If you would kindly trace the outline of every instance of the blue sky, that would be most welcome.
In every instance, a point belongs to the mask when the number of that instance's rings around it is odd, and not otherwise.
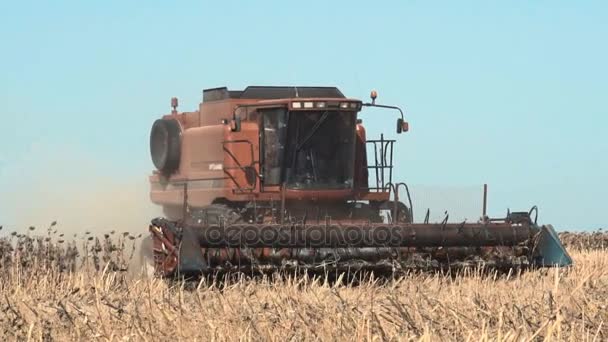
[[[293,4],[283,1],[222,2],[114,1],[93,2],[73,1],[4,1],[0,3],[0,113],[2,132],[0,139],[0,223],[24,224],[14,213],[46,205],[35,198],[61,199],[61,186],[70,184],[83,191],[118,180],[124,190],[133,182],[144,182],[152,167],[148,153],[148,133],[153,120],[169,109],[169,98],[178,96],[181,110],[194,110],[201,99],[201,89],[225,85],[236,89],[251,85],[336,85],[348,96],[366,99],[372,87],[379,92],[379,102],[404,107],[412,132],[398,136],[397,178],[421,189],[428,186],[478,189],[483,182],[490,184],[490,214],[501,215],[507,208],[524,209],[538,203],[542,220],[561,228],[595,229],[606,224],[605,210],[608,140],[605,134],[608,121],[607,91],[608,87],[608,5],[604,2],[569,1],[441,2],[432,1],[356,2],[303,1]],[[361,115],[371,137],[384,132],[393,137],[395,115],[372,110]]]

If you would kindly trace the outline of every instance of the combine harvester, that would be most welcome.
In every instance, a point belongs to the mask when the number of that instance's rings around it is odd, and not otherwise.
[[[490,218],[485,215],[485,190],[483,215],[477,223],[448,223],[447,217],[440,223],[429,223],[429,211],[423,223],[414,222],[410,194],[406,184],[393,182],[393,159],[395,139],[368,140],[359,114],[363,108],[389,109],[399,114],[396,124],[396,133],[407,132],[409,127],[400,108],[375,103],[377,92],[371,92],[371,104],[347,98],[335,87],[264,87],[250,86],[241,92],[220,88],[204,90],[203,101],[196,112],[178,112],[178,99],[172,98],[172,112],[153,123],[150,139],[151,157],[157,170],[150,176],[151,201],[162,206],[165,217],[153,219],[150,227],[156,275],[163,276],[205,274],[223,271],[266,271],[292,269],[332,271],[353,270],[439,269],[475,266],[502,268],[570,265],[572,261],[551,225],[537,225],[537,208],[533,208],[528,212],[510,212],[503,218]]]

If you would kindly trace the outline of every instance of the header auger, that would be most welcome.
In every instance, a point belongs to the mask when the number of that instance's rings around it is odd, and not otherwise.
[[[419,268],[431,269],[480,265],[503,268],[537,266],[565,266],[573,263],[552,227],[536,224],[537,210],[508,213],[505,218],[491,219],[484,214],[477,223],[428,222],[428,217],[421,223],[415,223],[408,185],[393,181],[393,156],[395,141],[381,137],[377,140],[367,139],[362,120],[357,117],[364,108],[390,109],[399,113],[396,133],[408,132],[409,126],[400,107],[376,104],[377,93],[372,91],[371,104],[346,97],[335,87],[247,87],[243,92],[219,88],[205,90],[198,111],[179,113],[177,99],[172,98],[172,112],[153,123],[150,139],[151,156],[157,170],[150,176],[152,202],[162,205],[165,217],[152,220],[150,227],[156,274],[164,276],[232,271],[291,269],[322,270],[396,269]],[[367,147],[374,153],[368,156]]]

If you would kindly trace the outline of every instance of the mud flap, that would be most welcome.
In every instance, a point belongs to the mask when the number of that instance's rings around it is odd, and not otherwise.
[[[207,263],[203,255],[195,233],[194,234],[193,228],[188,227],[184,227],[182,231],[182,237],[179,249],[178,273],[182,275],[195,274],[199,274],[206,271],[208,267]]]
[[[546,267],[559,266],[557,267],[569,266],[573,263],[572,259],[561,242],[557,234],[551,225],[546,225],[541,227],[537,242],[534,251],[534,266],[542,267]]]

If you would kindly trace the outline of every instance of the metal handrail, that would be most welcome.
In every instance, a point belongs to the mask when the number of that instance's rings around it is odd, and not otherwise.
[[[373,145],[374,151],[374,164],[368,164],[366,168],[375,170],[376,183],[376,187],[368,187],[369,190],[380,191],[384,191],[387,184],[392,182],[392,173],[394,167],[393,162],[393,153],[395,140],[385,139],[383,135],[382,133],[379,140],[367,140],[365,143]],[[385,179],[385,173],[388,169],[388,179]]]
[[[408,199],[409,209],[409,216],[411,221],[413,222],[413,205],[408,185],[404,182],[394,183],[388,183],[384,189],[389,191],[389,197],[391,191],[393,192],[394,204],[393,202],[394,207],[393,212],[394,210],[393,217],[397,217],[398,206],[399,198],[399,189],[402,185],[405,188]]]

